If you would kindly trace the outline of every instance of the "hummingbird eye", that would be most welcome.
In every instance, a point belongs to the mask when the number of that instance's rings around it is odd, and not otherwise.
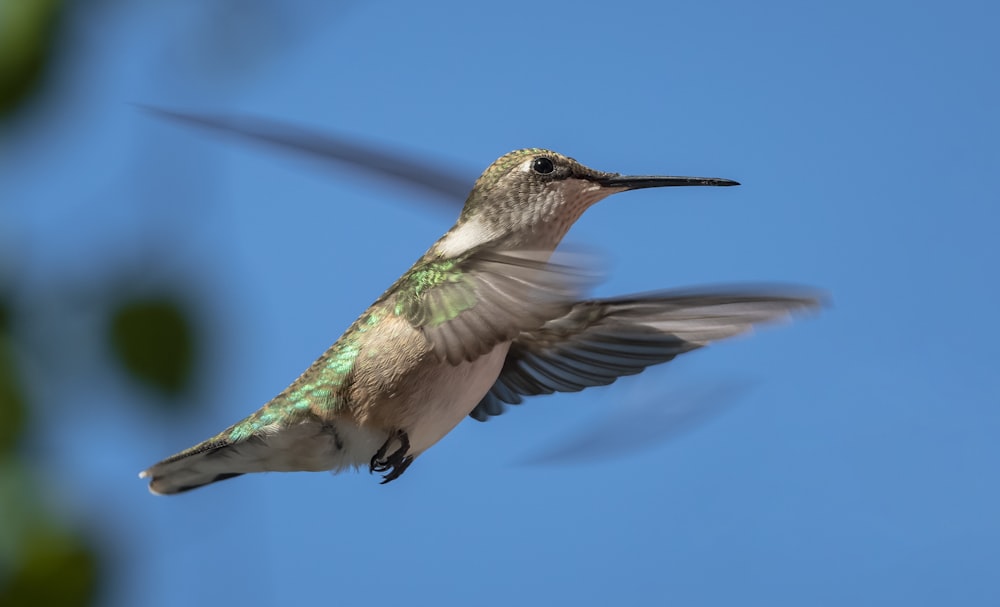
[[[539,174],[548,174],[553,172],[554,168],[554,164],[550,158],[542,156],[534,159],[531,165],[532,170]]]

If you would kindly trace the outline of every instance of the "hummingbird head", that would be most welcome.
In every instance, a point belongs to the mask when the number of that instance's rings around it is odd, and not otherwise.
[[[593,204],[614,193],[643,188],[677,186],[731,186],[739,183],[731,180],[716,178],[661,176],[626,176],[594,170],[564,155],[544,149],[530,148],[508,153],[494,162],[477,180],[467,200],[457,223],[435,246],[437,253],[446,256],[457,255],[473,247],[491,243],[513,247],[555,248],[573,223]]]

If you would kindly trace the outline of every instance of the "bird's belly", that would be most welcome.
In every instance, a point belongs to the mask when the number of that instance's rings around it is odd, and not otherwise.
[[[470,362],[452,365],[444,361],[437,362],[423,374],[424,388],[415,392],[416,401],[408,408],[412,412],[406,428],[410,442],[410,453],[417,455],[431,447],[449,432],[470,413],[494,384],[502,368],[510,343],[503,343],[498,345],[490,352]]]

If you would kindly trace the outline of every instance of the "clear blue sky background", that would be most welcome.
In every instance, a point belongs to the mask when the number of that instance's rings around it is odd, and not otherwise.
[[[68,519],[86,522],[115,545],[108,605],[549,605],[1000,605],[1000,344],[998,340],[1000,12],[991,2],[549,2],[379,2],[332,9],[321,3],[272,3],[251,11],[237,2],[88,4],[74,52],[49,99],[60,106],[7,128],[0,172],[0,245],[17,252],[34,289],[124,264],[143,275],[193,280],[211,342],[190,414],[179,420],[133,404],[152,396],[102,367],[103,352],[81,355],[75,376],[38,384],[45,415],[36,425],[37,464]],[[539,399],[487,424],[465,421],[394,483],[383,487],[367,474],[276,474],[245,477],[174,498],[151,497],[136,472],[245,416],[288,384],[452,223],[453,215],[412,192],[252,146],[235,145],[141,114],[132,101],[188,110],[266,116],[425,154],[473,177],[498,156],[517,147],[547,146],[604,171],[722,176],[743,182],[742,188],[654,190],[618,195],[589,210],[568,239],[609,252],[611,276],[599,295],[741,281],[801,283],[827,289],[834,304],[822,314],[698,352],[607,388]],[[702,423],[673,434],[666,412],[714,386],[748,386]],[[537,454],[605,424],[616,428],[608,457],[540,464]],[[94,328],[81,322],[65,328],[67,343]]]

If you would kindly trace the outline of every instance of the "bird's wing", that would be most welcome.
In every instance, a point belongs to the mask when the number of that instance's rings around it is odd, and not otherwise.
[[[470,415],[479,422],[504,412],[506,404],[520,404],[525,396],[578,391],[588,387],[612,384],[618,377],[640,373],[648,366],[669,361],[678,355],[701,347],[711,342],[745,332],[756,324],[785,318],[794,312],[818,307],[820,298],[806,294],[762,294],[731,292],[666,292],[578,302],[561,317],[549,321],[536,330],[524,331],[513,341],[500,375],[493,386]]]
[[[595,273],[586,271],[578,256],[562,256],[550,258],[551,251],[505,251],[483,250],[452,260],[430,260],[420,263],[402,277],[395,294],[394,311],[422,331],[439,357],[453,364],[473,360],[489,351],[499,343],[511,340],[523,332],[536,330],[548,321],[566,315],[584,287],[595,280]]]

